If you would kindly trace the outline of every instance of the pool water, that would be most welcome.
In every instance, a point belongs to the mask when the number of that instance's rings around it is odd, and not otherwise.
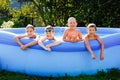
[[[62,40],[62,38],[63,34],[57,33],[54,34],[56,39],[61,40]],[[105,34],[101,33],[96,34],[98,35],[102,38],[104,36],[109,35],[111,34],[107,34],[103,33]],[[46,35],[45,34],[37,33],[35,34],[38,35],[42,38]],[[82,35],[83,39],[87,33],[83,33]]]
[[[62,40],[63,33],[55,33],[54,35],[57,40]],[[107,34],[103,33],[97,33],[97,35],[98,35],[102,38],[104,36],[109,35],[111,34],[105,33]],[[44,38],[45,34],[43,33],[36,33],[36,35],[38,35],[42,38]],[[82,37],[84,38],[87,33],[82,33]],[[23,35],[25,33],[20,33],[22,34],[17,34],[19,35]]]

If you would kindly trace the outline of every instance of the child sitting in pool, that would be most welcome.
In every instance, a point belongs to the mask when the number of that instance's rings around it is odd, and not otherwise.
[[[57,41],[54,36],[54,29],[51,25],[47,25],[49,26],[46,26],[45,31],[45,37],[39,40],[38,43],[42,48],[48,51],[51,51],[51,48],[50,47],[58,45],[62,42],[61,41]],[[47,41],[45,40],[56,40],[52,43],[48,44],[45,46],[43,43],[43,41]]]
[[[96,59],[95,55],[94,54],[94,53],[90,47],[89,43],[87,42],[90,40],[97,40],[100,44],[101,46],[100,59],[101,60],[105,59],[104,58],[104,44],[100,37],[97,35],[96,34],[97,29],[95,24],[93,23],[92,23],[87,26],[87,30],[88,34],[86,35],[84,40],[85,42],[86,47],[90,53],[92,57],[92,59]]]
[[[35,31],[33,25],[28,24],[26,27],[26,33],[22,35],[15,36],[14,39],[19,45],[20,45],[21,49],[25,50],[30,46],[34,45],[38,43],[38,39],[41,37],[37,36],[36,37]],[[22,38],[26,38],[24,37],[32,38],[36,39],[35,40],[27,44],[23,44],[20,40]]]
[[[65,30],[63,37],[63,41],[74,42],[82,41],[82,33],[80,32],[81,31],[76,29],[77,23],[75,18],[74,17],[70,17],[68,20],[67,26],[68,24],[68,29]]]

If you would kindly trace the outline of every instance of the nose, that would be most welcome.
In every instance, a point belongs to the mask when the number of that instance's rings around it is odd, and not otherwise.
[[[31,35],[31,32],[28,32],[28,35]]]

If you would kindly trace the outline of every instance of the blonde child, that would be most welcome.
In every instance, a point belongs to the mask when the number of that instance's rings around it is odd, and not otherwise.
[[[54,36],[54,29],[51,25],[47,25],[49,26],[46,26],[45,31],[45,37],[39,40],[38,43],[42,48],[48,51],[51,51],[51,47],[54,46],[58,45],[62,42],[61,41],[57,41]],[[43,43],[43,41],[47,41],[45,40],[56,40],[52,43],[48,44],[45,46]]]
[[[81,31],[76,29],[77,25],[76,19],[74,17],[70,17],[68,20],[67,26],[69,27],[65,30],[63,37],[63,41],[74,42],[82,41],[82,33],[80,32]]]
[[[26,27],[26,33],[22,35],[15,36],[14,39],[19,45],[20,45],[21,49],[25,50],[30,46],[37,44],[38,41],[37,40],[41,37],[37,36],[36,37],[35,31],[33,25],[28,24]],[[27,44],[23,44],[20,40],[22,38],[26,38],[24,37],[30,38],[34,38],[35,40]]]
[[[87,30],[88,34],[86,35],[84,40],[85,42],[86,47],[90,53],[92,57],[92,59],[96,59],[96,58],[93,51],[92,50],[88,42],[90,40],[96,40],[100,43],[101,47],[100,56],[100,60],[103,60],[104,58],[104,44],[100,37],[96,34],[97,29],[95,24],[93,23],[92,23],[87,26]]]

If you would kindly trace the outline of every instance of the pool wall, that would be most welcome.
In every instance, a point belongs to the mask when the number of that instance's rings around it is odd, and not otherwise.
[[[24,29],[4,29],[6,30],[1,29],[0,34],[0,67],[2,70],[6,70],[14,72],[18,72],[27,74],[31,75],[48,76],[52,75],[53,76],[65,76],[66,74],[72,76],[77,76],[80,74],[94,74],[98,71],[101,70],[105,70],[111,68],[119,68],[120,70],[120,61],[119,57],[120,55],[119,51],[120,47],[120,32],[119,34],[120,29],[106,28],[99,28],[98,31],[98,33],[107,34],[104,36],[102,36],[102,38],[105,44],[105,48],[104,55],[105,59],[101,61],[100,58],[100,45],[95,41],[90,41],[90,44],[97,58],[98,59],[92,60],[90,54],[86,49],[84,45],[84,41],[77,43],[68,43],[64,42],[60,45],[55,47],[52,47],[53,52],[48,52],[44,50],[37,45],[34,46],[29,48],[26,50],[25,51],[20,49],[20,47],[14,42],[13,38],[16,34],[17,33],[24,33]],[[41,33],[44,32],[44,29],[38,28],[36,28],[36,31],[41,32]],[[57,28],[54,30],[58,31],[57,30],[61,29],[61,34],[62,34],[65,28]],[[81,28],[79,29],[83,32],[81,33],[85,33],[86,29],[87,28]],[[27,39],[21,41],[25,42],[32,41],[31,39],[25,40]],[[80,46],[79,49],[73,45]],[[65,47],[66,43],[69,46]],[[76,48],[75,51],[73,51],[75,47]],[[70,49],[73,48],[72,50]]]

